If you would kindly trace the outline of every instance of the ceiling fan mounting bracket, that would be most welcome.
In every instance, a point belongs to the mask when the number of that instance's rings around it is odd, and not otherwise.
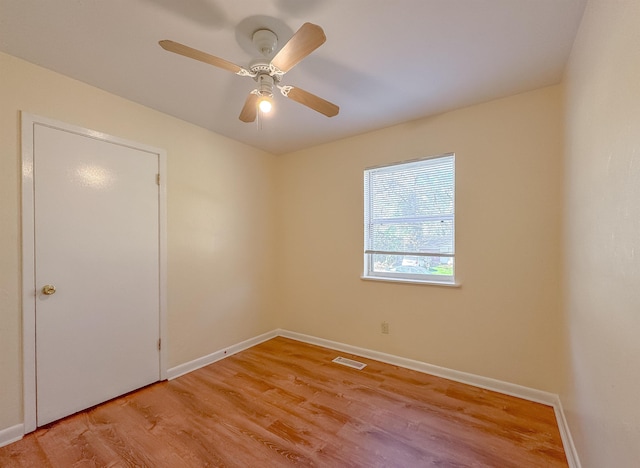
[[[277,86],[283,96],[288,97],[289,93],[293,88],[293,86],[286,85],[282,86],[278,85]]]
[[[237,71],[236,74],[240,76],[246,76],[254,78],[256,77],[256,74],[243,68],[239,68],[241,69]]]
[[[278,40],[277,35],[272,31],[268,29],[259,29],[253,33],[252,40],[253,43],[263,56],[268,57],[273,54],[276,49]]]

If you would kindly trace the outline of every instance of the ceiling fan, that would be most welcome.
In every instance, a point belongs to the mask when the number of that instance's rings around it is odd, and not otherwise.
[[[170,40],[159,41],[160,46],[164,49],[232,72],[238,75],[253,78],[257,83],[257,87],[248,96],[238,118],[244,122],[252,122],[256,120],[258,109],[265,113],[271,110],[274,86],[278,88],[284,96],[293,100],[329,117],[337,115],[339,111],[338,106],[315,95],[296,87],[287,85],[280,85],[283,76],[304,58],[324,43],[326,39],[324,32],[320,26],[310,23],[305,23],[300,28],[286,44],[269,60],[270,55],[277,49],[277,35],[269,29],[260,29],[254,32],[252,39],[253,43],[261,53],[263,57],[252,61],[247,69],[223,59]]]

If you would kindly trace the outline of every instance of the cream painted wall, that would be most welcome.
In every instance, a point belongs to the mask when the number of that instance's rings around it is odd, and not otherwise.
[[[274,156],[244,145],[10,56],[0,53],[0,206],[0,392],[0,430],[22,423],[20,201],[20,110],[107,133],[167,150],[168,260],[168,326],[170,367],[195,359],[275,328],[273,309],[274,300],[273,251],[268,247],[274,244],[273,204],[275,199],[274,182]]]
[[[590,0],[575,43],[565,79],[567,101],[565,227],[564,245],[566,262],[565,297],[567,360],[566,386],[561,396],[573,436],[584,467],[640,467],[640,113],[640,3],[636,0]]]
[[[562,89],[555,86],[400,125],[279,157],[277,161],[279,237],[277,251],[280,276],[279,323],[283,328],[544,390],[556,392],[562,369],[557,358],[560,350],[561,183],[562,177]],[[363,260],[363,169],[369,166],[450,152],[456,152],[457,264],[461,288],[386,283],[361,280]],[[390,323],[390,335],[382,335],[379,325],[384,319]]]

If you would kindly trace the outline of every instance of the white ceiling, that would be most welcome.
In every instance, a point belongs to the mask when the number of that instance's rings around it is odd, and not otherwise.
[[[250,145],[278,154],[556,83],[560,81],[587,0],[0,0],[0,50]],[[277,94],[274,111],[261,127],[243,123],[237,118],[247,95],[254,87],[254,80],[162,50],[157,41],[169,38],[245,67],[257,56],[249,39],[252,31],[268,26],[278,34],[281,47],[305,21],[321,25],[328,41],[285,75],[282,84],[292,84],[341,106],[339,116],[328,118]]]

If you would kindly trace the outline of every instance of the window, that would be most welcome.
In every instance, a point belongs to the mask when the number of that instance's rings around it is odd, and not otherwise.
[[[455,259],[454,254],[455,212],[455,155],[448,154],[442,156],[427,158],[366,169],[364,173],[365,232],[364,247],[364,278],[399,280],[446,284],[454,284]]]

